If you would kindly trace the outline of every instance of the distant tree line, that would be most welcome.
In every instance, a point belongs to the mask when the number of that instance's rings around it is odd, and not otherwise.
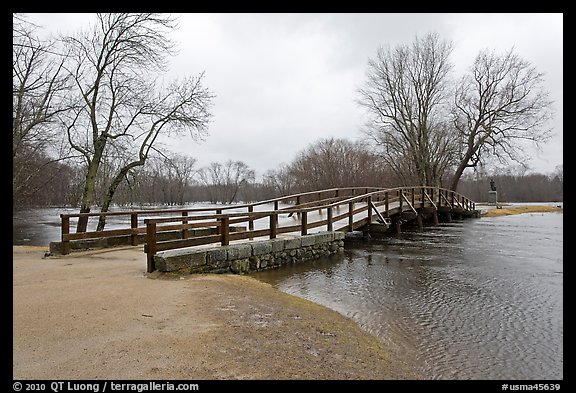
[[[257,180],[254,171],[245,162],[230,160],[223,163],[214,162],[204,167],[198,167],[195,159],[177,154],[150,157],[147,165],[129,171],[116,192],[115,204],[122,207],[154,205],[174,206],[201,202],[230,204],[228,203],[257,201],[300,192],[339,187],[364,186],[391,187],[406,185],[379,157],[367,144],[343,139],[330,138],[316,141],[298,153],[292,162],[267,171]],[[528,173],[522,167],[463,175],[457,190],[477,202],[486,201],[492,178],[497,186],[499,200],[514,202],[563,201],[563,166],[558,166],[552,174]],[[63,163],[56,163],[38,169],[33,163],[41,163],[47,158],[39,153],[36,160],[33,155],[24,163],[14,162],[14,166],[24,177],[27,172],[35,174],[27,184],[26,189],[14,194],[14,208],[63,205],[76,207],[80,204],[83,187],[83,168],[73,167]],[[106,187],[98,187],[109,183],[114,171],[102,170],[96,180],[94,202],[97,207],[105,200]]]
[[[457,191],[463,194],[475,201],[479,202],[483,202],[487,201],[490,188],[490,180],[493,180],[496,187],[498,200],[502,202],[558,202],[563,201],[563,164],[556,167],[555,171],[549,174],[535,173],[526,173],[525,168],[508,168],[504,170],[495,171],[491,174],[486,173],[476,174],[468,174],[462,177]]]

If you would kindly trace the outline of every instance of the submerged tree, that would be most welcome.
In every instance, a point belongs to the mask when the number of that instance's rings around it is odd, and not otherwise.
[[[483,164],[488,157],[496,158],[502,165],[512,161],[524,165],[526,159],[523,154],[521,141],[530,141],[539,144],[549,139],[551,131],[546,125],[551,116],[551,102],[546,91],[542,88],[543,74],[538,72],[529,62],[521,58],[511,50],[501,56],[489,51],[482,51],[476,58],[468,74],[463,77],[457,87],[454,96],[453,123],[460,146],[457,166],[451,182],[451,188],[455,190],[465,169],[469,167],[475,168],[479,164]]]
[[[406,184],[414,184],[439,186],[443,175],[453,162],[455,145],[448,120],[449,73],[452,68],[449,58],[453,46],[448,42],[440,40],[437,34],[428,34],[423,39],[417,38],[412,45],[400,45],[395,48],[379,48],[376,59],[370,59],[368,65],[368,80],[364,88],[359,90],[360,95],[359,104],[367,108],[370,118],[365,133],[380,150],[383,159]]]
[[[176,28],[175,19],[151,13],[137,14],[118,13],[114,14],[97,14],[98,23],[90,31],[65,39],[72,56],[66,67],[74,81],[78,100],[78,109],[67,114],[63,121],[71,147],[81,154],[85,161],[86,173],[80,213],[90,212],[94,197],[96,180],[102,159],[116,163],[116,173],[112,178],[105,196],[102,211],[106,211],[119,185],[132,169],[144,165],[152,150],[157,148],[160,135],[182,135],[188,131],[193,139],[202,139],[206,132],[210,114],[209,110],[213,96],[202,84],[204,75],[173,82],[164,88],[157,80],[165,69],[167,57],[174,54],[174,44],[168,37],[169,32]],[[86,231],[87,218],[83,218],[78,221],[77,231]],[[100,220],[99,229],[103,228],[105,222]]]

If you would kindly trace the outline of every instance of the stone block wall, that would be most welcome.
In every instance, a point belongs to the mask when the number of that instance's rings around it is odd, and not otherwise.
[[[286,264],[315,259],[332,254],[343,252],[345,234],[341,232],[321,232],[304,236],[284,237],[274,239],[255,241],[225,246],[218,246],[207,248],[186,248],[159,252],[154,258],[156,269],[163,272],[196,273],[246,273],[279,266]]]

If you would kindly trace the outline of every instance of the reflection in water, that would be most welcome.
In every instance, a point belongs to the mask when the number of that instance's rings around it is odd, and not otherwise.
[[[345,255],[254,273],[256,278],[270,283],[281,290],[323,304],[353,319],[364,329],[380,338],[399,356],[415,366],[425,379],[563,379],[563,215],[558,213],[538,213],[455,222],[413,233],[403,233],[400,237],[358,244],[346,250]]]

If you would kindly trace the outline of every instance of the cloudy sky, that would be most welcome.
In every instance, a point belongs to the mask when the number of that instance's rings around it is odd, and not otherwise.
[[[453,43],[454,78],[463,74],[481,49],[492,49],[501,52],[514,48],[517,54],[529,61],[545,74],[545,82],[555,106],[555,118],[552,124],[555,135],[541,150],[531,149],[533,158],[528,164],[537,172],[550,172],[563,162],[563,15],[550,13],[459,14],[451,13],[397,14],[359,13],[201,13],[197,14],[178,14],[180,27],[173,35],[179,46],[179,54],[171,60],[169,76],[180,77],[205,72],[205,84],[215,95],[212,120],[206,140],[200,144],[185,138],[172,142],[173,150],[196,157],[199,168],[214,161],[241,160],[257,171],[257,176],[284,163],[288,163],[303,149],[320,138],[339,137],[355,140],[362,137],[360,131],[365,120],[363,109],[356,104],[357,90],[365,83],[367,60],[375,55],[378,47],[412,42],[417,37],[433,31]],[[70,33],[95,20],[92,14],[28,14],[28,18],[53,33]]]

